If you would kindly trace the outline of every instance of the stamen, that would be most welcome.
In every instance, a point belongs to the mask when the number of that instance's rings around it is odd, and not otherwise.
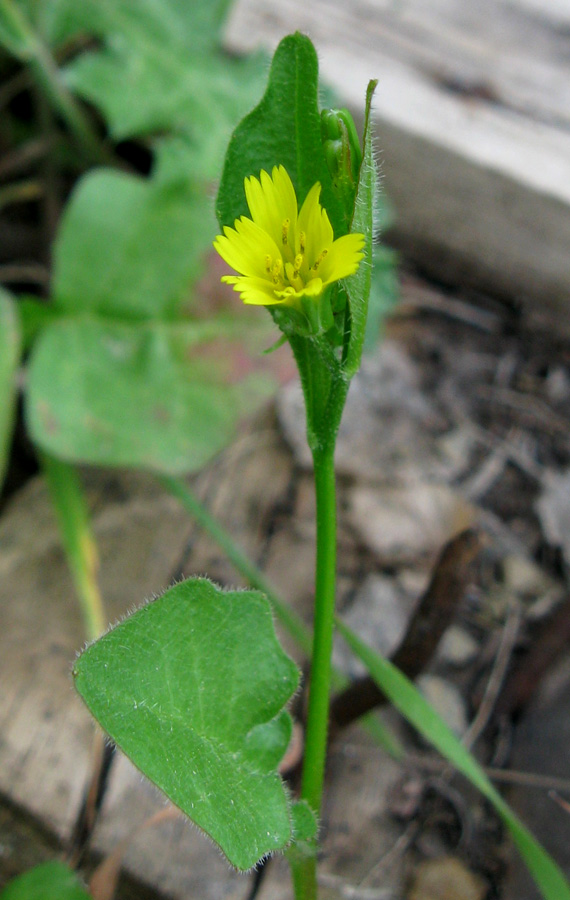
[[[324,249],[319,256],[315,262],[312,267],[312,270],[316,272],[322,262],[328,254],[328,249]]]
[[[269,274],[271,273],[272,263],[271,257],[268,253],[265,258],[265,263],[266,273]]]
[[[304,256],[300,253],[296,255],[294,262],[294,276],[296,277],[298,274],[302,265]]]
[[[304,231],[300,231],[299,238],[300,252],[304,254],[306,245],[306,235]]]
[[[288,241],[288,235],[290,224],[290,220],[291,219],[287,218],[283,220],[282,227],[282,241],[283,245],[287,245]]]
[[[276,259],[271,272],[273,281],[277,285],[281,279],[282,274],[283,270],[283,263],[281,257]]]

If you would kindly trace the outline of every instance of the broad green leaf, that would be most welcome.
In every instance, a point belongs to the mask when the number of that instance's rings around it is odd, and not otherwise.
[[[318,102],[318,62],[315,50],[308,37],[298,33],[283,38],[276,51],[272,62],[267,89],[259,105],[243,119],[234,132],[227,151],[216,207],[219,225],[233,225],[235,219],[248,212],[244,188],[244,177],[258,174],[263,168],[270,173],[274,166],[281,164],[286,168],[294,184],[300,204],[310,189],[318,180],[322,186],[321,202],[328,212],[336,237],[343,233],[343,211],[333,191],[332,181],[322,150],[320,116]]]
[[[51,324],[59,318],[61,314],[52,304],[43,300],[39,300],[37,296],[33,295],[20,294],[18,300],[18,310],[20,315],[22,338],[22,344],[25,350],[28,350],[41,332],[45,328]]]
[[[9,53],[25,61],[32,55],[34,39],[33,32],[25,11],[16,0],[4,0],[0,5],[0,45]]]
[[[163,472],[180,473],[197,469],[229,442],[238,415],[244,411],[245,386],[233,388],[223,382],[222,359],[207,357],[205,339],[217,333],[215,324],[120,323],[78,318],[62,320],[44,330],[35,344],[29,367],[26,415],[31,437],[44,450],[65,460],[103,465],[136,466]]]
[[[173,45],[206,48],[214,47],[219,39],[219,32],[231,0],[194,0],[190,3],[181,3],[177,0],[137,0],[136,5],[129,0],[84,0],[80,3],[74,0],[17,0],[34,26],[52,46],[56,46],[81,32],[91,34],[110,41],[123,38],[126,43],[139,44],[149,37],[165,46]]]
[[[367,90],[363,139],[363,156],[356,196],[354,215],[350,232],[358,232],[365,235],[364,257],[357,271],[345,280],[350,312],[350,335],[344,368],[347,378],[352,378],[359,369],[365,337],[368,305],[371,283],[374,231],[374,208],[378,184],[378,180],[372,144],[371,102],[377,82],[371,80]]]
[[[489,780],[481,766],[459,741],[414,685],[392,664],[363,643],[357,635],[340,622],[337,622],[340,632],[356,655],[364,664],[379,687],[401,714],[490,801],[505,823],[536,882],[545,900],[570,900],[570,886],[562,871],[515,815]]]
[[[9,451],[15,411],[16,383],[16,375],[20,357],[21,343],[20,326],[14,302],[10,294],[0,288],[0,486],[3,479]]]
[[[252,103],[259,91],[263,71],[260,57],[248,60],[231,59],[216,50],[219,28],[227,2],[209,3],[205,0],[182,4],[173,0],[142,0],[135,5],[127,0],[84,0],[75,16],[83,28],[100,37],[104,45],[100,49],[80,54],[64,71],[68,85],[103,111],[114,139],[121,140],[132,136],[171,133],[187,136],[194,153],[186,178],[217,177],[223,157],[223,152],[233,125]]]
[[[200,274],[204,242],[214,231],[208,200],[204,194],[187,186],[157,186],[154,182],[115,171],[102,169],[90,173],[81,180],[68,205],[55,243],[52,297],[57,308],[70,313],[87,312],[107,317],[124,319],[173,318],[188,293],[190,284]]]
[[[269,603],[264,596],[252,591],[222,591],[206,579],[185,580],[119,624],[80,656],[74,669],[76,687],[96,719],[134,764],[218,844],[234,867],[246,870],[268,853],[285,848],[293,838],[303,816],[292,812],[289,797],[276,768],[286,749],[291,731],[291,719],[283,708],[297,687],[300,673],[276,640]]]
[[[39,865],[14,879],[8,884],[0,894],[0,900],[91,900],[91,896],[81,885],[75,874],[62,862],[53,861]]]

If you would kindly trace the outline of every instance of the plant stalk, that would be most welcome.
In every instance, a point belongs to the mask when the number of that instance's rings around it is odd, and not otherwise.
[[[87,640],[94,640],[100,636],[107,626],[107,619],[105,615],[97,577],[98,561],[97,549],[91,530],[88,511],[83,491],[76,469],[72,466],[47,454],[41,454],[41,461],[58,521],[63,545],[83,615]]]
[[[326,755],[331,677],[331,661],[334,627],[336,572],[336,498],[335,496],[334,443],[323,451],[318,450],[313,453],[315,482],[317,538],[316,562],[314,630],[309,700],[302,779],[301,797],[307,801],[318,818],[321,809]]]

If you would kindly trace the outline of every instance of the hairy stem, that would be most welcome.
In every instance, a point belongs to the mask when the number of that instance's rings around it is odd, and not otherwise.
[[[301,795],[309,804],[318,817],[320,813],[323,789],[328,726],[332,647],[334,628],[334,616],[336,573],[336,499],[333,442],[332,447],[314,453],[317,534],[314,630],[308,714],[307,721]]]

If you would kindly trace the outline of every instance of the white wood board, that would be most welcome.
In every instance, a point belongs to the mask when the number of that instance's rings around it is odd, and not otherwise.
[[[314,0],[310,5],[303,0],[236,0],[227,25],[226,44],[232,51],[245,52],[262,46],[271,52],[283,36],[297,29],[310,35],[318,50],[322,76],[337,90],[340,102],[356,112],[362,109],[367,80],[379,78],[374,107],[377,147],[386,191],[396,210],[395,241],[433,274],[447,281],[472,285],[523,303],[532,315],[565,324],[570,282],[570,3],[532,0],[482,0],[475,5],[465,0]]]

